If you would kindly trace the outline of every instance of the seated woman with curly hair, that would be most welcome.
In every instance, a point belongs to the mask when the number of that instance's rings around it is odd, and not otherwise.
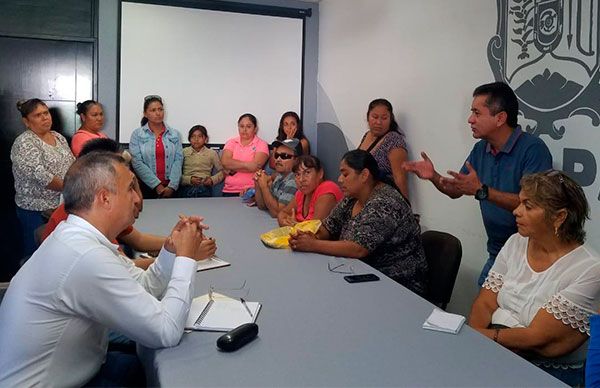
[[[583,381],[587,342],[590,332],[589,318],[598,310],[600,303],[600,260],[584,243],[585,237],[584,224],[589,212],[589,206],[582,189],[576,182],[558,170],[524,176],[521,181],[520,204],[514,211],[519,233],[511,236],[498,255],[472,307],[469,324],[484,335],[528,359],[536,365],[569,385],[582,385]]]

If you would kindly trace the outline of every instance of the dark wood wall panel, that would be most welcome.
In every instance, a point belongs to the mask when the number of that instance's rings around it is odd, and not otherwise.
[[[25,129],[15,105],[18,99],[36,97],[45,101],[50,108],[53,118],[53,128],[69,139],[80,124],[74,110],[76,103],[93,97],[94,61],[96,46],[94,26],[96,4],[94,0],[49,0],[0,0],[0,180],[2,188],[0,192],[0,281],[8,281],[16,271],[22,254],[22,244],[19,226],[15,215],[14,190],[10,152],[14,139]]]
[[[94,0],[0,0],[0,35],[19,35],[23,36],[42,35],[69,37],[92,38],[94,34],[93,20],[94,12]]]

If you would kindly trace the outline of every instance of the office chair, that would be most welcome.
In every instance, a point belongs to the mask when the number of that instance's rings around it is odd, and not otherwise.
[[[421,234],[421,238],[425,253],[429,269],[428,280],[428,288],[426,298],[429,302],[437,305],[445,310],[450,300],[462,257],[462,248],[460,240],[448,233],[437,231],[426,231]]]
[[[10,282],[0,282],[0,305],[2,301],[2,300],[7,289],[10,284]]]

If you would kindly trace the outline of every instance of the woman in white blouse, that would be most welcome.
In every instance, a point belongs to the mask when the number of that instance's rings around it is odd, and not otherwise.
[[[584,245],[585,233],[583,226],[589,214],[589,206],[581,187],[561,171],[553,171],[528,175],[521,180],[520,204],[513,212],[516,217],[518,232],[510,238],[500,252],[472,307],[469,324],[484,335],[528,359],[541,368],[570,385],[578,385],[583,383],[585,357],[590,328],[589,317],[598,311],[600,303],[600,259]]]

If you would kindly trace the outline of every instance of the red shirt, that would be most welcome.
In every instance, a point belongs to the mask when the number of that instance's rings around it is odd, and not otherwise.
[[[332,181],[324,181],[315,189],[309,202],[309,207],[308,214],[305,218],[303,215],[304,198],[304,194],[298,189],[295,194],[296,204],[296,220],[299,222],[307,220],[312,220],[314,216],[315,206],[317,199],[321,196],[327,194],[333,194],[337,203],[343,198],[343,194],[340,189],[338,185]]]
[[[163,130],[160,135],[156,137],[155,146],[156,171],[157,177],[163,185],[168,185],[165,173],[166,169],[165,152],[163,141],[163,136],[166,130]]]

